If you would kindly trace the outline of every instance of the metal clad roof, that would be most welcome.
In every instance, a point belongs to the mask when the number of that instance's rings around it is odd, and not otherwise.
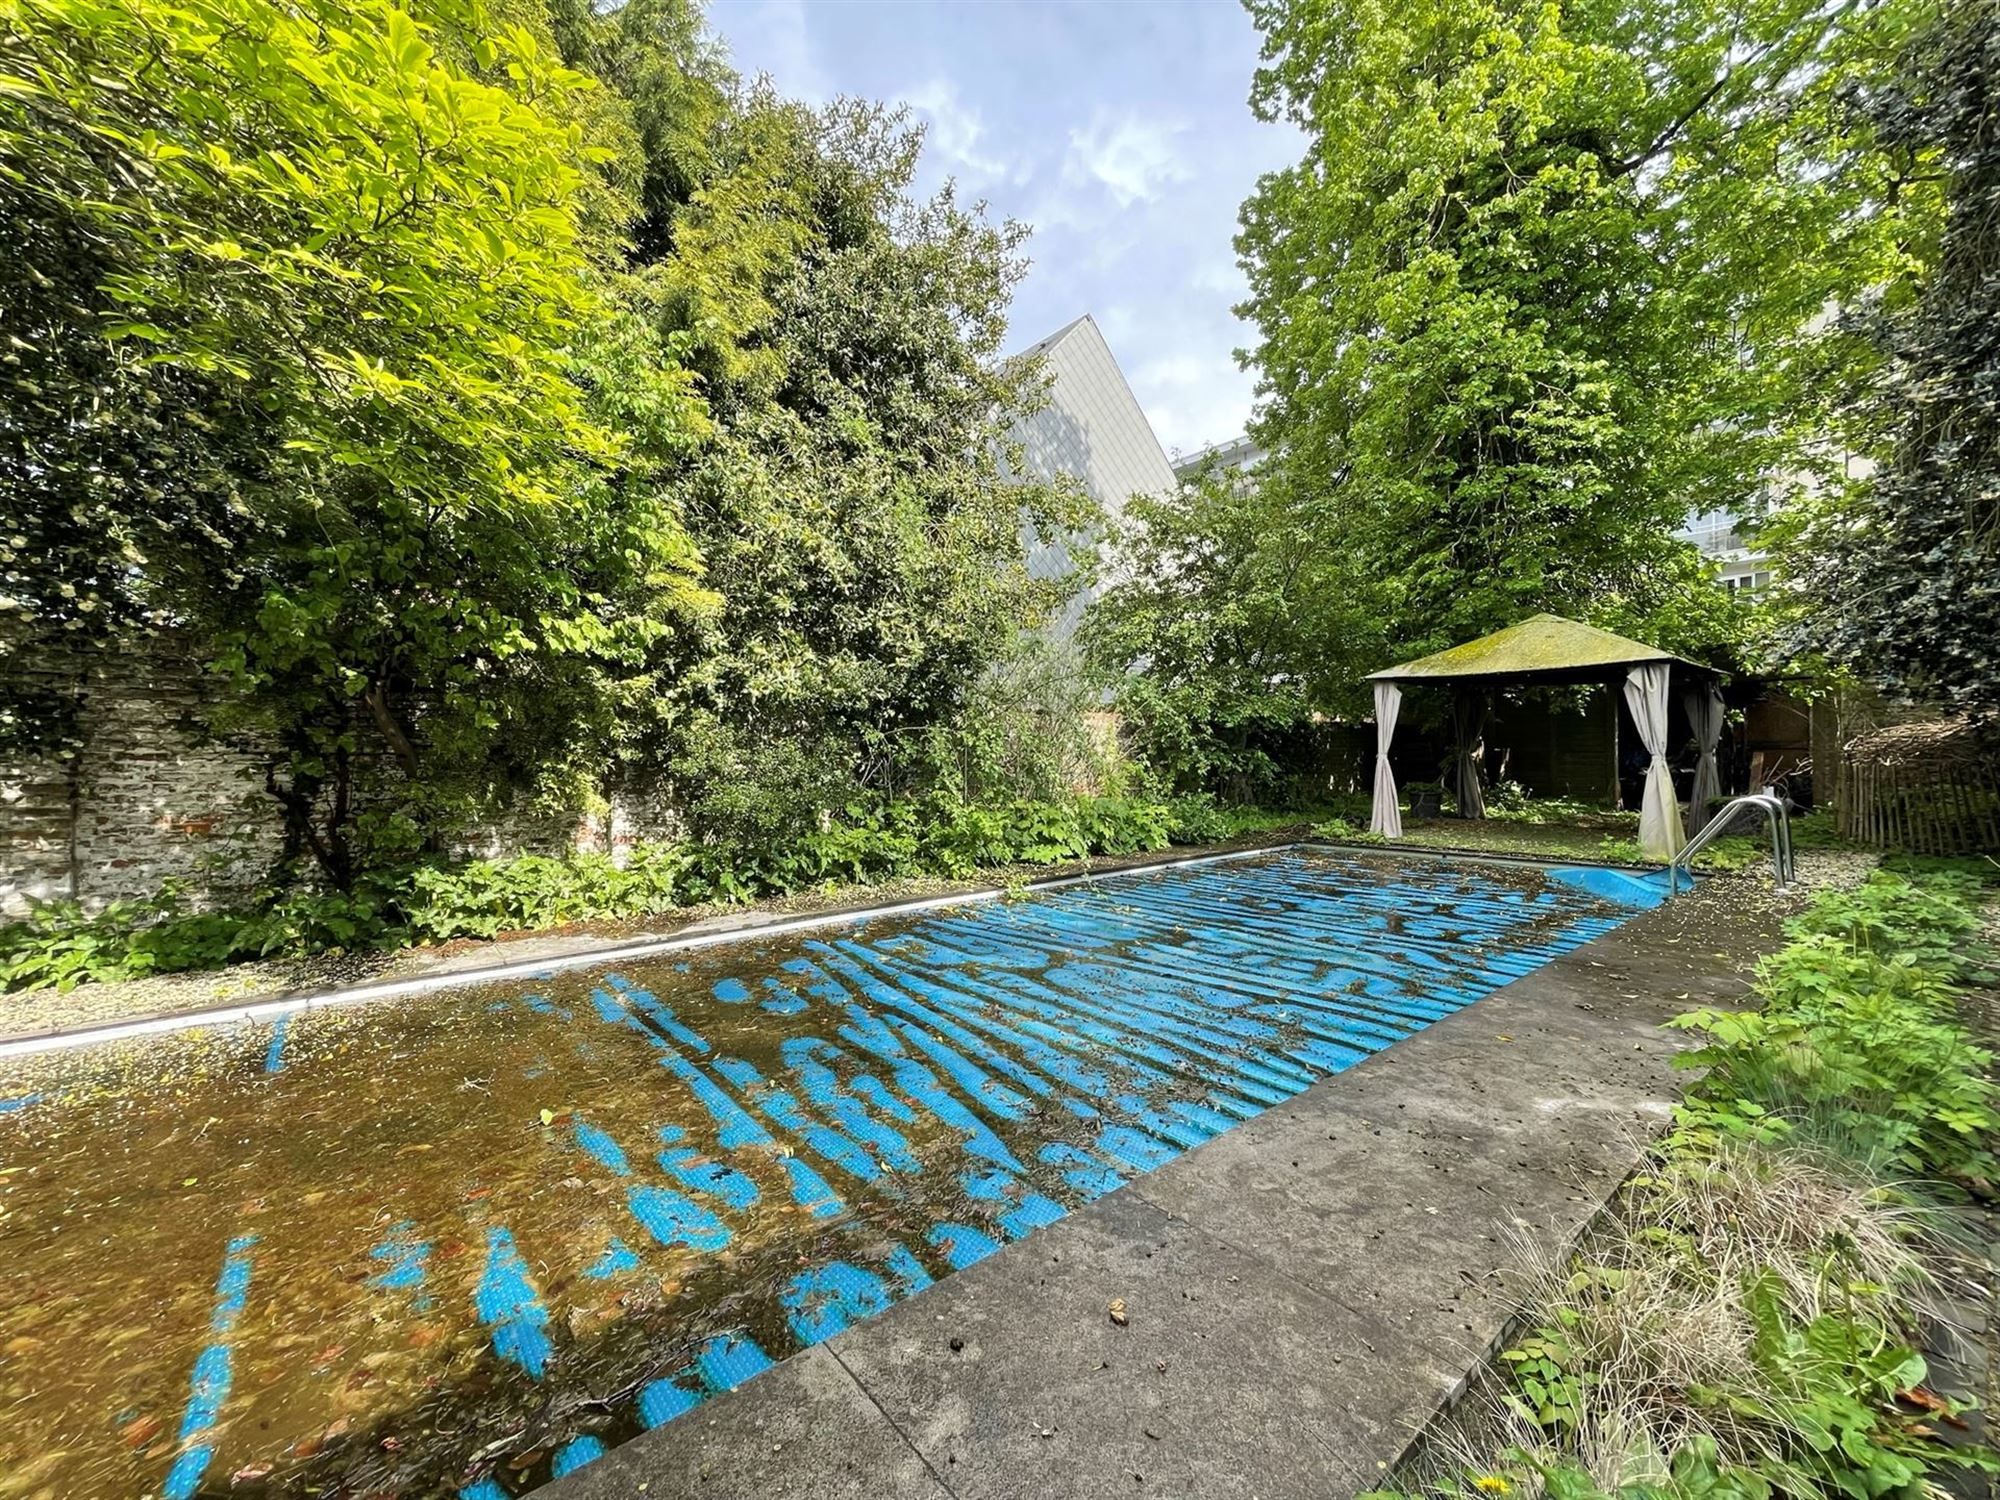
[[[1022,357],[1041,353],[1050,385],[1047,406],[1023,419],[1012,434],[1022,444],[1024,465],[1031,477],[1046,481],[1065,474],[1077,479],[1110,519],[1117,520],[1132,494],[1170,494],[1177,484],[1172,467],[1094,319],[1086,314],[1034,345]],[[1033,539],[1028,571],[1037,578],[1059,578],[1072,570],[1070,539]],[[1058,635],[1070,634],[1090,596],[1080,591],[1053,626]]]

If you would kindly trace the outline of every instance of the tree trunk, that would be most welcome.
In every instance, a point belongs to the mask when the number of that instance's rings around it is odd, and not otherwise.
[[[379,678],[373,678],[362,696],[373,721],[407,775],[413,782],[418,776],[419,760],[413,743],[393,712],[389,702],[387,684]]]

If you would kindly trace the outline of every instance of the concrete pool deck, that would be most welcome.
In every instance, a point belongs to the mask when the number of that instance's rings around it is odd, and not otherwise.
[[[1601,1208],[1677,1098],[1676,1037],[1659,1023],[1696,1003],[1729,1003],[1743,993],[1745,960],[1777,943],[1779,906],[1731,881],[1647,912],[927,1290],[536,1492],[547,1500],[637,1496],[884,1497],[1335,1496],[1372,1488],[1502,1336],[1514,1311],[1516,1268],[1567,1243]]]

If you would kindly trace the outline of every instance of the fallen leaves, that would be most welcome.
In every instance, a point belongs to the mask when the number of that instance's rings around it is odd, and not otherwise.
[[[1956,1413],[1955,1404],[1925,1386],[1916,1386],[1899,1393],[1898,1400],[1941,1417],[1952,1426],[1962,1429],[1966,1427],[1965,1423]]]
[[[1108,1310],[1110,1321],[1115,1325],[1123,1327],[1128,1325],[1128,1313],[1126,1301],[1122,1298],[1116,1298],[1110,1302]]]

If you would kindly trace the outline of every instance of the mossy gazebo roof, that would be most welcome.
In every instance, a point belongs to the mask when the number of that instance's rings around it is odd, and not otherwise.
[[[1557,685],[1618,680],[1630,667],[1661,662],[1711,678],[1718,675],[1713,669],[1608,631],[1551,614],[1538,614],[1520,623],[1450,649],[1371,673],[1370,680],[1400,684],[1420,684],[1430,682],[1507,680],[1521,683]]]

